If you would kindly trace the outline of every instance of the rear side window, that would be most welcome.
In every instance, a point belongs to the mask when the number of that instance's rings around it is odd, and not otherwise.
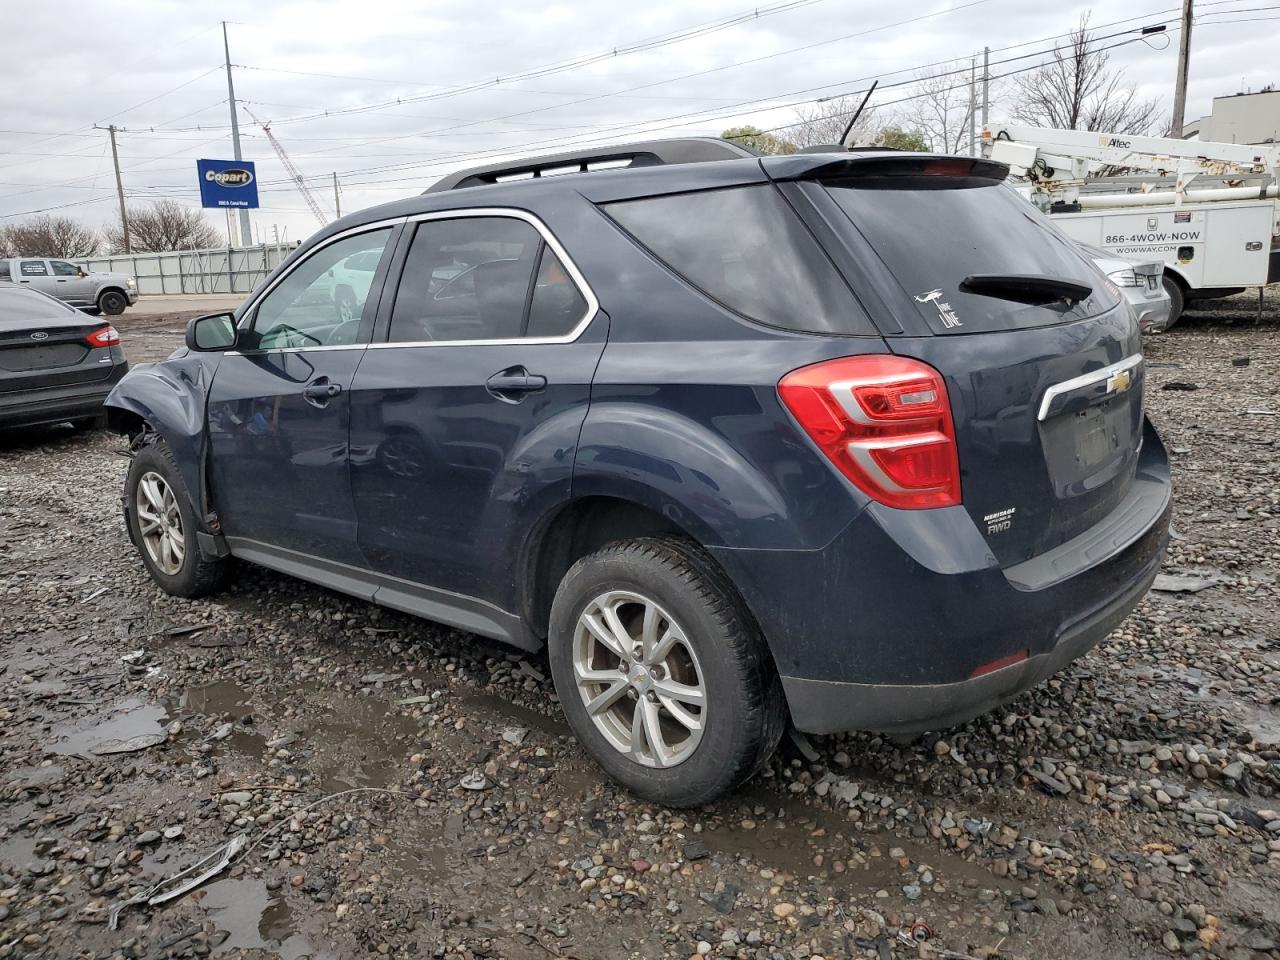
[[[1038,210],[1006,186],[975,178],[929,178],[896,176],[860,178],[825,183],[829,192],[911,298],[934,333],[965,333],[1016,329],[1080,319],[1113,307],[1117,301],[1077,246],[1058,232]],[[960,290],[966,276],[995,274],[1051,277],[1092,286],[1094,294],[1071,307],[1038,305]]]
[[[21,261],[20,271],[23,276],[47,276],[48,272],[44,261],[34,260]]]
[[[660,261],[700,291],[744,317],[774,327],[822,334],[869,334],[873,332],[861,308],[827,256],[775,187],[766,184],[611,203],[604,206],[609,215]]]
[[[525,338],[555,338],[569,336],[586,317],[587,301],[554,252],[531,224],[512,217],[465,217],[456,219],[427,221],[418,225],[403,270],[391,319],[390,340],[400,342],[506,341]]]

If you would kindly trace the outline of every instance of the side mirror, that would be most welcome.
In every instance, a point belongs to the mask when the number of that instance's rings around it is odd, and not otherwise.
[[[185,333],[185,342],[188,349],[198,352],[219,352],[233,348],[237,340],[237,333],[234,316],[230,312],[196,317],[188,323]]]

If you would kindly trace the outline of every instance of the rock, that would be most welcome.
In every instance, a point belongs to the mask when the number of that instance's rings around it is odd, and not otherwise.
[[[922,894],[922,889],[920,885],[912,883],[903,886],[902,891],[907,900],[912,901],[918,900]]]
[[[796,910],[796,905],[786,902],[782,902],[775,904],[772,908],[772,912],[774,916],[781,920],[785,920],[794,914]]]
[[[1162,939],[1162,943],[1168,951],[1175,954],[1180,952],[1180,941],[1176,934],[1171,930],[1165,932]]]
[[[148,830],[138,835],[135,841],[136,846],[146,846],[159,842],[162,838],[161,832],[156,830]]]
[[[684,844],[682,848],[683,855],[686,860],[695,861],[706,859],[709,855],[709,851],[704,842],[699,840],[695,840]]]
[[[252,793],[249,791],[233,791],[221,794],[220,801],[225,804],[234,804],[240,806],[248,804],[252,799]]]

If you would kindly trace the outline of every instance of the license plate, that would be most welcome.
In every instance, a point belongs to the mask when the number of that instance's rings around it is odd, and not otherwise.
[[[1103,408],[1091,408],[1080,413],[1077,417],[1075,435],[1075,454],[1077,462],[1085,473],[1107,460],[1115,448],[1114,430]]]

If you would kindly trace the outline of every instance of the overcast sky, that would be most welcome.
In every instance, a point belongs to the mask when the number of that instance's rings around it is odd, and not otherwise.
[[[1178,19],[1174,0],[1041,4],[1012,0],[949,0],[933,3],[887,4],[878,0],[777,0],[752,8],[743,0],[513,2],[426,4],[410,0],[221,0],[213,5],[175,0],[117,0],[69,5],[25,4],[7,10],[0,70],[0,226],[47,209],[98,227],[117,217],[108,136],[93,125],[116,123],[125,189],[132,205],[163,196],[199,206],[195,160],[231,157],[220,17],[228,19],[236,97],[271,127],[316,194],[327,218],[333,217],[332,171],[341,178],[343,212],[417,193],[450,169],[504,156],[656,136],[712,134],[746,122],[767,128],[792,121],[793,103],[862,89],[880,76],[879,102],[908,96],[915,67],[965,59],[988,44],[994,62],[1047,49],[1088,10],[1100,34]],[[1187,117],[1208,113],[1212,97],[1280,81],[1276,47],[1280,0],[1198,2]],[[258,127],[240,108],[244,156],[257,162],[262,208],[252,213],[254,230],[269,239],[274,224],[297,240],[319,227]],[[1129,81],[1170,110],[1178,35],[1165,40],[1130,43],[1110,53]],[[1034,57],[992,67],[992,74],[1033,64]],[[208,211],[210,221],[223,230],[223,212]]]

